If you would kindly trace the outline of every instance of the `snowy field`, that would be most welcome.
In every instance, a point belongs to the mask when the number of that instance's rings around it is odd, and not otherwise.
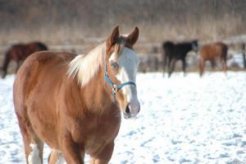
[[[123,120],[119,135],[116,140],[116,144],[113,156],[111,160],[111,164],[148,164],[157,163],[161,164],[178,163],[192,163],[225,164],[246,164],[246,72],[228,72],[226,76],[224,73],[210,73],[206,72],[204,77],[200,78],[197,73],[189,73],[184,77],[182,73],[174,73],[170,79],[164,77],[159,73],[138,74],[137,78],[138,92],[139,98],[141,102],[141,111],[136,119],[127,120]],[[24,163],[22,141],[14,112],[12,98],[12,84],[15,76],[11,75],[4,80],[0,80],[0,164],[15,164]],[[45,153],[45,157],[50,152],[46,146]]]

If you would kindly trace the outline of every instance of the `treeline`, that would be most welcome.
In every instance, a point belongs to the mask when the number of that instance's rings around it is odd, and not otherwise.
[[[61,40],[71,36],[75,38],[78,37],[78,34],[85,36],[96,36],[103,37],[107,33],[117,24],[122,25],[126,31],[137,24],[142,30],[143,40],[159,41],[164,39],[173,38],[179,39],[186,38],[200,38],[209,40],[214,39],[214,40],[244,33],[246,32],[246,0],[31,0],[6,0],[0,2],[0,37],[14,37],[10,34],[18,32],[25,34],[29,32],[32,37],[37,37],[45,38],[50,37],[50,33],[54,34],[53,40]],[[17,37],[23,36],[19,34],[14,36]]]

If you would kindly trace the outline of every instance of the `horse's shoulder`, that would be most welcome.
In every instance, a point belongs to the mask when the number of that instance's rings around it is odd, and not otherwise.
[[[224,48],[228,46],[224,43],[222,42],[217,42],[216,45],[221,47]]]

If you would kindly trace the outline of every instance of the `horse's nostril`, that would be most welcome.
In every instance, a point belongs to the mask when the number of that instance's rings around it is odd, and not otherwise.
[[[130,109],[128,104],[125,111],[128,115],[130,113]]]

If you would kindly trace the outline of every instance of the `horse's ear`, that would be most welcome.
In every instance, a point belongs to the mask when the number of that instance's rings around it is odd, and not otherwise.
[[[137,27],[136,26],[132,33],[130,33],[127,37],[127,42],[132,46],[135,44],[138,39],[139,35],[139,28]]]
[[[107,47],[109,48],[113,46],[117,41],[119,37],[119,26],[116,26],[113,30],[111,34],[107,40]]]

